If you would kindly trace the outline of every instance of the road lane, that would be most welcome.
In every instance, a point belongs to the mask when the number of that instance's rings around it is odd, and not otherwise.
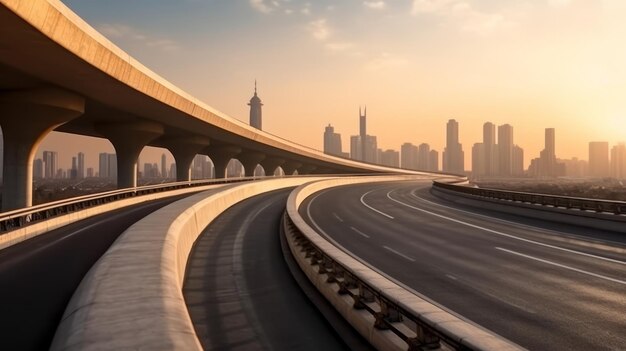
[[[318,302],[314,305],[302,291],[286,264],[278,233],[289,189],[263,194],[244,201],[230,208],[209,225],[196,242],[189,259],[183,292],[196,331],[203,347],[208,350],[231,350],[238,349],[261,350],[345,350],[351,348],[358,350],[370,350],[370,346],[343,319],[303,275],[304,283],[308,284],[307,292],[319,294]],[[334,323],[330,325],[324,316],[329,316]],[[325,315],[319,312],[323,307]]]
[[[120,234],[137,221],[158,209],[191,194],[186,194],[127,207],[89,218],[57,229],[4,249],[0,251],[0,350],[39,350],[48,349],[59,321],[69,300],[85,274]]]
[[[424,202],[430,186],[428,182],[396,182],[392,183],[340,187],[319,193],[306,200],[300,211],[307,218],[307,210],[314,223],[335,241],[371,266],[431,300],[530,349],[547,350],[619,350],[626,346],[626,286],[619,282],[626,281],[624,246],[610,233],[589,234],[581,230],[571,233],[567,227],[535,228],[535,222],[524,218],[506,217],[507,222],[480,215],[454,210],[455,204],[443,203],[430,195]],[[369,236],[356,235],[354,228]]]

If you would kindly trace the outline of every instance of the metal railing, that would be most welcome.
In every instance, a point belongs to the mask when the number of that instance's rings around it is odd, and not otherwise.
[[[417,350],[436,349],[469,350],[502,349],[519,350],[518,346],[499,339],[492,339],[493,343],[487,348],[475,345],[465,338],[425,318],[417,312],[404,307],[400,301],[396,301],[381,289],[367,283],[356,274],[326,253],[307,238],[292,221],[286,211],[283,217],[283,225],[285,232],[293,236],[295,243],[309,260],[310,264],[319,266],[317,273],[327,275],[326,282],[337,284],[338,288],[337,294],[346,295],[352,297],[354,309],[368,311],[374,318],[374,328],[390,331],[406,343],[409,351]],[[485,332],[484,339],[489,338]]]
[[[259,179],[259,177],[242,177],[240,178],[233,178],[189,181],[169,183],[154,185],[131,188],[121,189],[76,197],[56,201],[16,210],[0,213],[0,235],[15,229],[55,217],[128,198],[186,188],[197,187],[216,184],[222,184],[249,181],[255,179]]]
[[[610,213],[616,215],[626,215],[626,202],[585,198],[561,196],[535,193],[521,192],[463,186],[445,182],[433,181],[433,187],[448,190],[463,194],[471,195],[491,199],[502,200],[546,206],[551,206],[556,208],[573,209],[583,211],[594,211],[598,213]]]

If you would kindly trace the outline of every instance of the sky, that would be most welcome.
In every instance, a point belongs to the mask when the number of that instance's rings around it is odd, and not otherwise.
[[[368,105],[368,134],[377,135],[379,148],[398,150],[403,142],[424,143],[441,152],[445,143],[445,123],[452,118],[460,122],[460,137],[466,156],[466,169],[471,166],[471,146],[482,139],[482,124],[488,121],[499,125],[508,123],[514,126],[515,143],[524,148],[526,165],[543,149],[544,128],[556,127],[558,157],[587,159],[588,141],[626,142],[626,20],[626,1],[620,0],[371,0],[313,1],[291,0],[63,0],[65,4],[122,49],[171,82],[223,113],[246,122],[255,78],[263,104],[263,126],[265,131],[317,149],[322,149],[324,127],[330,122],[342,136],[344,151],[349,151],[349,136],[358,134],[358,107]],[[87,164],[95,167],[96,149],[113,150],[108,142],[66,142],[77,138],[55,132],[42,143],[40,150],[63,148],[61,166],[69,167],[72,152],[67,145],[79,145],[88,149]],[[142,161],[158,162],[162,149],[142,153]]]

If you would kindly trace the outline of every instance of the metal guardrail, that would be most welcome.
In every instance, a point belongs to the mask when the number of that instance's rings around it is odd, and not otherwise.
[[[365,282],[357,275],[327,254],[307,238],[292,221],[286,211],[283,217],[283,225],[286,233],[293,235],[295,243],[310,261],[310,265],[319,265],[318,274],[327,274],[327,283],[335,283],[339,288],[337,293],[341,295],[349,295],[353,300],[353,308],[369,312],[374,318],[374,328],[381,330],[387,330],[392,332],[407,344],[409,351],[436,349],[469,350],[479,350],[483,348],[467,345],[465,340],[458,335],[449,332],[444,328],[438,328],[436,324],[430,323],[423,318],[417,313],[402,307],[400,303],[396,302],[383,291]],[[510,349],[518,349],[512,345]]]
[[[131,188],[122,189],[87,195],[52,202],[21,209],[0,213],[0,235],[15,229],[23,227],[34,223],[70,213],[124,199],[138,196],[187,188],[203,186],[215,184],[222,184],[249,181],[255,179],[259,179],[259,177],[242,177],[240,178],[233,178],[189,181],[169,183]]]
[[[615,201],[573,197],[562,196],[534,193],[520,192],[483,188],[470,187],[457,185],[454,183],[449,183],[433,181],[433,186],[439,188],[461,193],[485,198],[532,204],[546,206],[551,206],[556,208],[573,209],[583,211],[594,211],[598,213],[610,213],[616,215],[626,215],[626,202]]]

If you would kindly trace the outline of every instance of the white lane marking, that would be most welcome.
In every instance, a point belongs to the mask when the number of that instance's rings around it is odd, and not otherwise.
[[[335,213],[333,211],[333,215],[338,221],[343,222],[345,221]]]
[[[599,256],[587,253],[569,249],[528,239],[490,229],[442,215],[407,204],[391,197],[390,194],[393,190],[387,193],[387,197],[391,200],[405,206],[431,215],[450,221],[488,232],[494,234],[525,242],[566,252],[598,259],[623,265],[626,265],[626,262],[601,256]]]
[[[351,226],[350,228],[357,233],[366,238],[370,238],[370,236],[364,233],[358,229],[354,227]]]
[[[617,279],[598,274],[565,265],[532,256],[499,247],[495,247],[495,249],[526,258],[555,266],[591,276],[602,279],[621,284],[626,285],[626,281],[624,281]]]
[[[393,219],[394,219],[394,217],[376,209],[365,203],[364,198],[367,195],[374,191],[375,190],[370,190],[361,196],[360,201],[363,205],[372,210],[388,218]]]
[[[458,280],[455,276],[448,274],[445,275],[445,276],[453,280]]]
[[[502,219],[480,214],[475,212],[467,211],[430,201],[415,194],[418,189],[416,189],[411,192],[411,196],[423,202],[436,206],[478,217],[489,219],[489,220],[514,225],[518,227],[530,229],[547,233],[555,233],[555,234],[589,241],[589,237],[578,235],[571,233],[563,232],[556,230],[543,228]],[[623,245],[623,243],[610,240],[593,238],[592,244],[609,245]]]
[[[382,247],[389,251],[403,258],[412,262],[415,262],[416,260],[397,251],[387,246],[384,246]]]

